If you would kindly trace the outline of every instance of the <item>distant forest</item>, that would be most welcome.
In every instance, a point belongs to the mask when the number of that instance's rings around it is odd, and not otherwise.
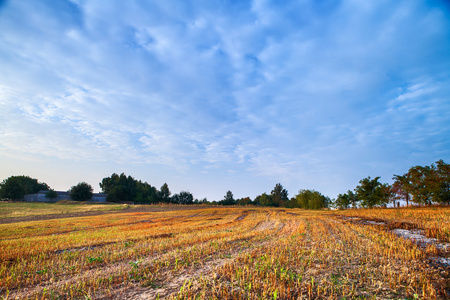
[[[339,194],[336,199],[331,199],[314,190],[302,189],[292,198],[288,199],[288,191],[278,182],[269,194],[263,193],[252,200],[250,197],[235,199],[231,190],[226,192],[223,199],[211,202],[206,199],[197,199],[188,191],[182,191],[173,195],[166,182],[158,189],[150,184],[126,175],[113,173],[110,177],[103,178],[99,184],[103,193],[107,194],[107,201],[119,203],[154,204],[163,203],[182,204],[186,205],[195,204],[226,205],[249,205],[311,209],[334,208],[338,209],[383,207],[390,203],[395,206],[398,201],[405,201],[407,205],[411,203],[422,205],[441,204],[450,205],[450,165],[441,160],[429,166],[415,166],[410,168],[406,174],[393,176],[393,185],[379,182],[380,177],[361,179],[353,191],[349,190],[343,194]],[[50,199],[56,197],[56,192],[46,184],[28,176],[12,176],[0,182],[0,199],[21,200],[25,195],[36,193],[42,190],[48,191],[46,197]],[[72,200],[85,201],[91,199],[93,190],[92,186],[85,182],[80,182],[69,190]]]

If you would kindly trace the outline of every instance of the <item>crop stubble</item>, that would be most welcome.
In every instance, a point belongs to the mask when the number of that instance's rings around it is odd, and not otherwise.
[[[409,240],[397,236],[391,231],[396,224],[408,224],[414,228],[421,228],[429,236],[444,242],[448,240],[450,213],[449,208],[429,209],[363,210],[312,212],[297,209],[257,208],[227,208],[217,207],[192,210],[176,210],[160,212],[127,212],[84,217],[13,223],[0,225],[1,266],[0,275],[1,297],[11,299],[55,299],[59,298],[78,299],[251,299],[338,299],[367,298],[388,299],[407,298],[444,299],[450,296],[449,267],[433,263],[433,258],[450,256],[448,252],[431,245],[423,247]]]

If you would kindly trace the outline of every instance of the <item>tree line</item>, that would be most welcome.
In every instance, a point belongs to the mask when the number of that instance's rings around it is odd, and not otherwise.
[[[361,207],[369,208],[376,207],[385,206],[390,203],[395,204],[402,200],[408,205],[412,203],[420,205],[443,204],[450,205],[450,165],[445,163],[442,159],[429,166],[417,166],[411,167],[404,175],[394,175],[392,185],[379,182],[380,177],[371,178],[370,176],[359,181],[359,183],[353,191],[349,190],[343,194],[339,194],[334,202],[334,206],[341,209]]]
[[[172,195],[167,183],[164,183],[159,190],[155,187],[146,182],[143,182],[123,173],[119,175],[114,173],[109,177],[103,178],[102,182],[99,184],[103,193],[107,194],[107,201],[112,202],[129,202],[145,204],[167,203],[180,204],[194,204],[207,203],[206,199],[198,200],[200,199],[194,199],[193,194],[188,191],[183,191]]]
[[[50,188],[48,184],[41,182],[34,178],[29,177],[31,176],[19,175],[21,176],[11,176],[0,183],[0,199],[20,200],[24,198],[25,195],[37,193],[41,191],[46,191],[46,198],[52,199],[57,197],[57,192]],[[81,182],[76,185],[71,187],[68,192],[69,192],[72,199],[78,201],[85,201],[91,199],[93,194],[93,190],[92,186],[85,182]]]
[[[264,193],[257,196],[253,201],[249,197],[234,199],[232,191],[227,191],[223,199],[217,202],[220,205],[251,205],[260,206],[283,207],[292,208],[315,209],[320,209],[329,207],[332,202],[329,197],[324,196],[319,191],[304,189],[300,190],[297,195],[289,199],[288,196],[288,191],[278,182],[270,193],[271,194]]]
[[[206,199],[197,199],[188,191],[182,191],[172,195],[167,183],[163,184],[159,189],[147,183],[136,179],[123,173],[119,175],[115,173],[108,177],[103,178],[99,185],[103,193],[107,194],[107,202],[146,204],[168,203],[181,204],[250,205],[310,209],[335,208],[342,209],[362,207],[367,208],[380,207],[403,200],[409,205],[409,203],[428,205],[433,204],[450,204],[450,165],[441,160],[429,166],[415,166],[410,168],[406,174],[393,176],[393,184],[382,183],[379,181],[380,177],[371,178],[370,176],[361,180],[354,190],[349,190],[343,194],[339,194],[336,199],[331,199],[314,190],[302,189],[293,197],[289,199],[288,191],[278,182],[270,193],[263,193],[252,199],[248,197],[235,199],[231,190],[227,191],[223,199],[211,202]],[[23,199],[26,194],[31,194],[43,190],[47,191],[46,197],[51,199],[57,196],[56,192],[49,187],[46,183],[42,183],[28,176],[12,176],[0,183],[0,199]],[[92,198],[93,188],[87,182],[81,182],[69,189],[72,200],[85,201]]]
[[[258,196],[253,200],[248,197],[238,199],[234,199],[233,193],[229,190],[221,201],[208,201],[206,198],[202,199],[195,199],[192,193],[188,191],[182,191],[173,195],[165,182],[159,189],[147,183],[124,174],[119,174],[113,173],[111,176],[103,178],[99,185],[103,193],[107,194],[107,202],[125,203],[148,204],[166,203],[187,205],[192,204],[235,205],[247,205],[300,208],[313,209],[317,209],[328,207],[331,202],[329,198],[324,196],[317,191],[309,190],[302,190],[294,197],[289,200],[287,190],[279,183],[275,185],[274,189],[269,194],[265,193]],[[50,199],[57,197],[57,193],[45,183],[41,183],[36,179],[26,176],[12,176],[0,183],[0,199],[9,199],[16,200],[23,199],[25,195],[36,193],[43,190],[47,191],[46,197]],[[70,195],[72,200],[81,201],[86,201],[92,198],[93,190],[92,186],[85,182],[81,182],[69,189]]]
[[[36,193],[42,190],[46,190],[46,191],[50,190],[49,186],[45,183],[41,183],[36,179],[30,178],[32,177],[21,175],[23,176],[12,176],[0,183],[0,199],[10,199],[14,200],[21,199],[26,195]]]
[[[219,201],[209,201],[205,198],[200,200],[195,198],[189,191],[183,191],[172,195],[167,183],[164,183],[159,190],[155,187],[146,182],[142,182],[124,174],[119,174],[114,173],[109,177],[103,178],[100,187],[103,193],[107,194],[107,201],[112,202],[129,202],[145,204],[167,203],[178,204],[207,204],[230,205],[248,205],[301,208],[314,209],[318,209],[326,207],[331,203],[330,199],[316,191],[306,190],[302,190],[293,198],[289,200],[287,190],[279,183],[275,185],[274,189],[268,194],[264,193],[258,196],[253,201],[248,197],[238,199],[234,199],[232,191],[227,191],[223,199]]]

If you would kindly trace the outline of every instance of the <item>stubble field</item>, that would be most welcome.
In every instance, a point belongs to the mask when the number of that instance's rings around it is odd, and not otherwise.
[[[30,220],[26,215],[8,222],[5,216],[0,221],[0,259],[0,298],[5,299],[422,299],[445,299],[450,297],[450,208],[419,208],[330,211],[309,211],[294,209],[247,207],[173,207],[158,209],[101,211],[96,215],[90,211],[90,216],[55,214],[47,219]]]

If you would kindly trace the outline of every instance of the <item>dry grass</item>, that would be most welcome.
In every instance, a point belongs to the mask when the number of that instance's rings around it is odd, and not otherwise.
[[[0,218],[12,218],[43,215],[54,214],[67,214],[91,211],[120,210],[127,208],[123,205],[119,204],[114,205],[96,204],[87,203],[63,200],[57,203],[37,203],[15,202],[0,202]]]
[[[393,234],[388,225],[372,225],[362,222],[354,222],[352,218],[383,221],[387,224],[409,224],[415,228],[427,229],[426,233],[445,232],[443,224],[448,224],[450,210],[384,210],[311,212],[291,209],[234,208],[209,208],[185,211],[146,212],[109,214],[80,218],[71,218],[0,225],[0,296],[9,299],[164,299],[374,299],[444,299],[450,296],[449,269],[432,263],[434,257],[449,255],[444,251],[431,247],[424,248]]]

